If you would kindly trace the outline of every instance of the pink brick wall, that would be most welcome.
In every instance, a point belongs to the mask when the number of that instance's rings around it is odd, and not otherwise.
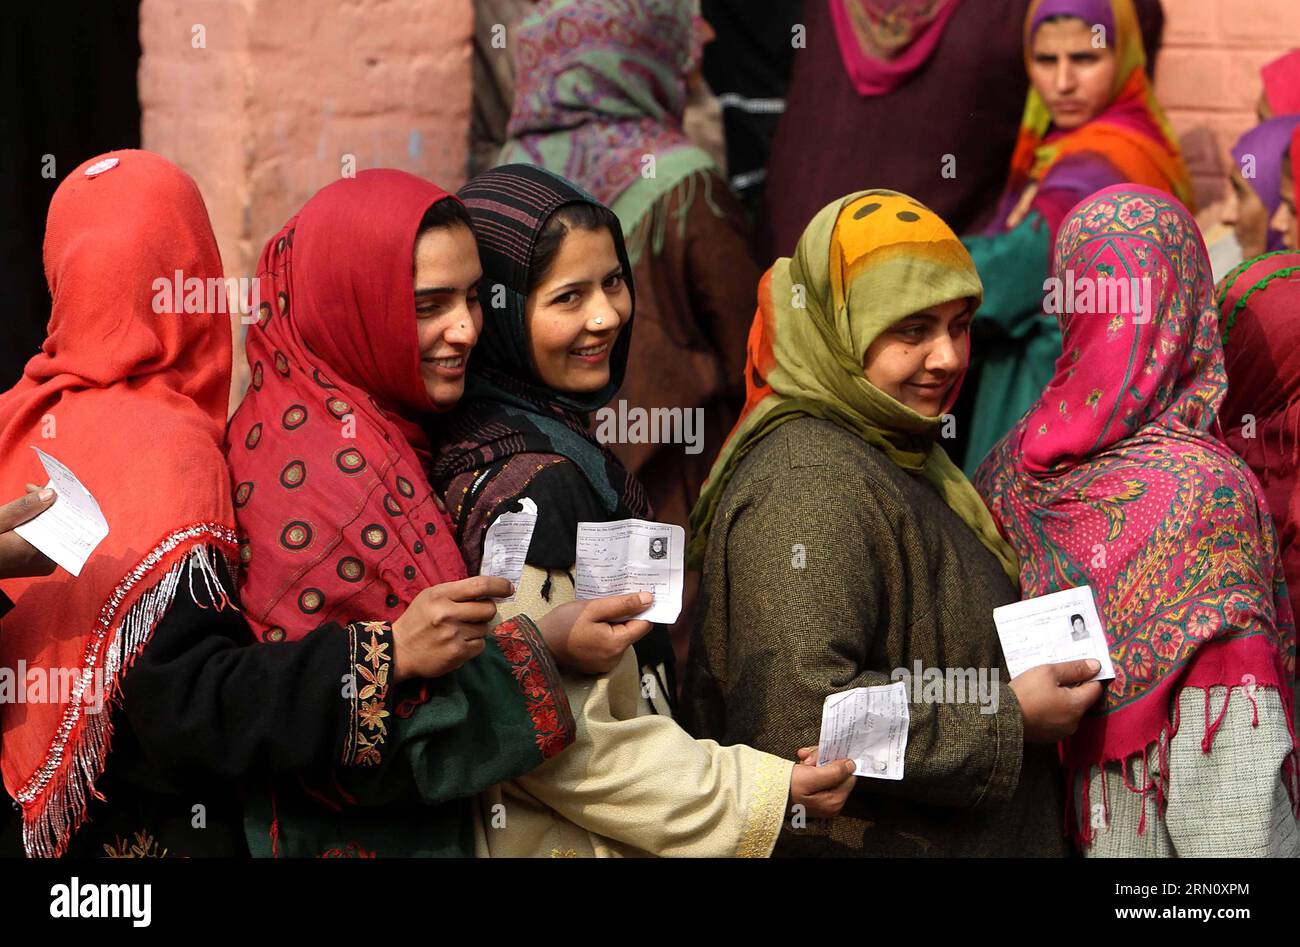
[[[1255,107],[1261,91],[1259,68],[1267,62],[1292,48],[1300,47],[1300,0],[1163,0],[1166,17],[1164,44],[1157,71],[1157,95],[1180,136],[1201,125],[1213,130],[1224,157],[1238,136],[1256,123]]]
[[[144,146],[176,161],[196,178],[206,199],[229,275],[249,275],[263,243],[314,191],[340,175],[344,155],[355,155],[357,169],[380,166],[403,167],[450,188],[464,180],[471,90],[470,49],[474,14],[469,0],[142,0],[140,86]],[[1157,93],[1179,135],[1198,127],[1210,128],[1225,156],[1235,138],[1253,124],[1261,64],[1300,44],[1300,0],[1164,0],[1167,21],[1164,48],[1157,73]],[[192,46],[194,25],[205,27],[205,49]]]
[[[194,176],[207,202],[228,275],[251,275],[262,245],[313,192],[341,175],[345,155],[354,155],[356,170],[377,166],[404,168],[452,189],[464,181],[471,95],[470,54],[473,14],[470,0],[155,0],[142,0],[140,86],[143,146],[169,157]],[[204,26],[206,48],[193,48],[193,26]]]

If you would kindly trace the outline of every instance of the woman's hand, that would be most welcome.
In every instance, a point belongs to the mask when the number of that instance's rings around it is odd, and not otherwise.
[[[653,595],[647,591],[590,600],[576,600],[556,607],[536,623],[559,665],[581,673],[602,674],[613,671],[626,649],[650,630],[651,624],[643,620],[616,621],[643,612],[653,601]]]
[[[38,577],[52,574],[56,564],[12,530],[28,521],[51,507],[56,498],[55,492],[48,488],[42,489],[32,484],[27,484],[25,495],[0,507],[0,578]]]
[[[816,818],[828,818],[839,815],[855,783],[854,774],[856,767],[852,760],[845,759],[829,762],[820,766],[815,764],[818,747],[809,747],[798,750],[799,762],[792,771],[790,785],[790,805],[802,805],[808,816]]]
[[[1023,717],[1024,743],[1054,743],[1074,734],[1083,714],[1102,694],[1102,683],[1088,680],[1100,671],[1099,661],[1089,659],[1037,666],[1026,671],[1011,680],[1008,686],[1013,690],[1020,705]]]
[[[424,589],[392,625],[394,652],[391,676],[394,683],[415,677],[434,678],[455,670],[483,652],[489,622],[496,616],[496,604],[490,599],[507,597],[513,593],[512,583],[499,577],[477,576]]]
[[[1006,224],[1006,230],[1015,229],[1024,219],[1028,214],[1038,190],[1038,182],[1033,182],[1025,188],[1020,199],[1008,216]]]

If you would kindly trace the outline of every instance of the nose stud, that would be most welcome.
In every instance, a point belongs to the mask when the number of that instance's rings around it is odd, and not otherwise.
[[[593,322],[597,325],[604,325],[604,317],[596,317]]]

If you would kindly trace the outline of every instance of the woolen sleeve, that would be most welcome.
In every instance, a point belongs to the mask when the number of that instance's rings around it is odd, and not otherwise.
[[[1177,693],[1179,728],[1168,743],[1168,800],[1163,819],[1178,857],[1296,857],[1300,852],[1300,828],[1288,785],[1288,759],[1294,761],[1295,747],[1284,700],[1277,688],[1219,687],[1207,688],[1185,687]],[[1153,799],[1151,818],[1155,818],[1156,804]],[[1116,794],[1133,795],[1122,789]]]
[[[221,778],[236,781],[253,774],[291,771],[314,766],[352,762],[374,735],[367,722],[386,712],[385,699],[353,676],[355,667],[367,663],[367,650],[391,642],[391,630],[383,622],[345,627],[328,622],[297,641],[258,644],[228,591],[233,585],[223,562],[198,564],[195,552],[181,576],[172,606],[158,623],[151,638],[122,678],[122,710],[147,761],[176,780]]]
[[[745,743],[779,756],[793,757],[799,747],[817,745],[825,696],[850,689],[891,684],[893,669],[880,660],[884,635],[903,633],[922,615],[897,617],[899,583],[926,583],[925,574],[910,574],[904,547],[923,542],[901,508],[889,509],[869,479],[847,476],[843,469],[802,467],[773,479],[764,493],[732,517],[726,542],[728,589],[727,681],[721,683],[726,710],[723,743]],[[1008,800],[1016,789],[1023,752],[1023,734],[1019,706],[1009,688],[1002,684],[996,714],[982,714],[977,704],[915,701],[909,692],[909,729],[902,781],[859,778],[853,794],[894,795],[934,805],[962,808]]]

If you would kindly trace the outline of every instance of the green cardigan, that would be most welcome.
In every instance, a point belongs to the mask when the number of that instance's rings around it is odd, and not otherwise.
[[[823,702],[828,693],[890,683],[895,668],[971,668],[997,671],[996,712],[982,714],[980,702],[919,701],[909,692],[909,733],[902,781],[860,778],[840,817],[784,829],[775,855],[1064,856],[1070,851],[1063,833],[1063,792],[1054,746],[1025,746],[1020,706],[1011,690],[992,619],[992,608],[1018,600],[1018,594],[995,559],[925,481],[907,475],[878,450],[829,422],[805,417],[780,426],[745,458],[722,499],[705,555],[699,614],[685,678],[682,719],[694,736],[744,744],[787,758],[818,741]]]

